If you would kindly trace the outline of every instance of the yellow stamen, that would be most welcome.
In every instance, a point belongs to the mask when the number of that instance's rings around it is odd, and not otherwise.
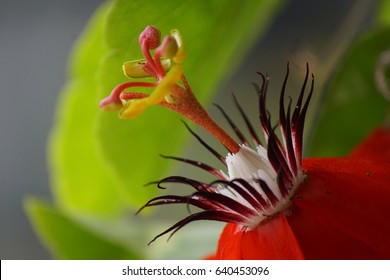
[[[146,59],[142,59],[138,60],[128,61],[123,64],[122,68],[125,75],[130,78],[141,78],[150,77],[150,74],[144,71],[143,68],[146,62]],[[163,58],[162,60],[161,58],[161,64],[164,70],[168,71],[172,66],[171,60],[167,58]]]
[[[174,57],[177,53],[178,49],[178,45],[176,39],[172,36],[168,36],[170,37],[166,37],[166,41],[168,41],[163,48],[162,56],[170,59]]]
[[[120,103],[115,103],[114,102],[110,103],[104,104],[104,106],[101,106],[101,109],[106,112],[113,112],[118,111],[122,108],[122,104]]]
[[[170,96],[173,89],[176,84],[180,79],[183,71],[181,65],[174,65],[164,78],[161,81],[154,91],[149,95],[149,97],[137,100],[131,100],[126,103],[120,113],[120,117],[124,119],[132,118],[136,117],[144,111],[148,106],[153,105],[159,104],[164,101],[165,98]]]
[[[174,38],[176,41],[178,49],[174,57],[173,56],[173,61],[178,64],[182,63],[185,59],[185,50],[184,46],[180,32],[176,29],[172,29],[174,30],[171,30],[171,34]]]

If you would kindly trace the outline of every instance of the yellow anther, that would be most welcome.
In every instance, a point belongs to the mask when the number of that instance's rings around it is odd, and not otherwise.
[[[182,38],[179,31],[177,29],[173,29],[172,31],[171,29],[171,34],[174,38],[176,42],[178,50],[173,58],[173,60],[174,62],[179,64],[183,62],[185,59],[185,50]]]
[[[102,110],[106,112],[112,112],[119,111],[122,107],[123,105],[120,103],[107,103],[100,107],[101,109]]]
[[[119,116],[119,117],[123,119],[127,119],[134,118],[141,114],[149,105],[146,99],[149,99],[147,98],[143,99],[137,100],[131,100],[124,104],[124,106],[122,110],[120,111]]]
[[[130,78],[141,78],[150,77],[150,74],[146,73],[143,68],[146,62],[146,60],[145,59],[141,59],[139,60],[127,61],[122,65],[122,69],[125,75]],[[161,59],[161,64],[164,70],[167,71],[171,68],[172,64],[170,59],[166,58],[162,58],[164,59]]]
[[[164,101],[166,97],[170,96],[173,89],[176,84],[180,79],[183,71],[181,65],[174,65],[170,71],[167,74],[161,81],[154,91],[148,97],[141,99],[136,100],[132,100],[126,103],[120,113],[120,117],[124,119],[132,118],[136,117],[144,111],[148,106],[152,105],[159,104]]]
[[[178,45],[176,40],[173,36],[169,36],[165,39],[169,42],[167,43],[166,43],[165,47],[164,47],[162,55],[167,58],[174,58],[177,53],[178,49]]]
[[[142,67],[145,65],[146,61],[145,59],[139,59],[141,60],[137,60],[129,61],[125,62],[122,66],[123,73],[128,77],[133,78],[139,78],[151,76],[149,74],[144,71]]]

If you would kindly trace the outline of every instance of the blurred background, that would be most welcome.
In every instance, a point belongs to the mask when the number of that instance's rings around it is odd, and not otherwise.
[[[58,94],[66,80],[67,59],[74,43],[92,13],[104,1],[96,0],[38,0],[34,1],[22,0],[0,0],[0,129],[0,259],[48,259],[52,257],[36,237],[23,210],[22,201],[28,195],[50,198],[49,176],[46,161],[46,143],[52,125]],[[314,72],[320,59],[346,41],[354,37],[357,31],[365,28],[370,22],[370,16],[375,10],[375,1],[329,0],[316,1],[304,0],[296,0],[288,2],[261,42],[259,42],[233,76],[221,86],[217,98],[225,106],[226,93],[253,90],[249,83],[256,79],[255,71],[268,72],[278,87],[288,59],[294,65],[294,57],[303,56],[314,65]],[[195,153],[190,143],[188,150],[189,156]]]

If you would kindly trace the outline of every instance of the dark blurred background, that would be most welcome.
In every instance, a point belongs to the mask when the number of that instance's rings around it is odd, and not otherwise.
[[[45,197],[50,197],[50,192],[46,160],[46,146],[48,134],[51,128],[58,94],[66,79],[66,69],[68,56],[74,42],[90,16],[104,0],[38,0],[34,1],[24,0],[0,0],[0,89],[1,93],[0,110],[0,208],[1,227],[0,232],[0,259],[46,259],[51,257],[40,243],[32,230],[22,207],[22,200],[28,194],[32,194]]]
[[[0,0],[0,129],[0,259],[46,259],[51,258],[50,254],[41,244],[33,232],[22,207],[23,198],[30,194],[37,196],[51,198],[46,160],[46,148],[47,138],[51,128],[58,94],[66,79],[67,60],[73,44],[92,13],[104,1],[100,0],[18,0]],[[294,63],[294,57],[303,56],[315,64],[319,61],[315,56],[322,56],[337,46],[341,27],[347,26],[344,36],[352,35],[370,22],[370,15],[375,7],[375,1],[329,0],[316,1],[306,0],[290,0],[287,4],[261,42],[257,45],[231,79],[222,85],[218,97],[222,100],[225,92],[246,90],[249,83],[255,79],[255,71],[266,71],[275,76],[283,75],[287,59]],[[359,9],[353,9],[357,5],[361,5]],[[346,19],[352,21],[346,24]]]

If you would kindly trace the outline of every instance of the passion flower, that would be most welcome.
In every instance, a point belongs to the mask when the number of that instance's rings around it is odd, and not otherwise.
[[[235,132],[239,141],[235,140],[212,119],[196,99],[184,75],[180,64],[185,58],[184,46],[179,32],[175,30],[160,43],[160,33],[155,27],[149,26],[142,32],[139,40],[145,59],[125,63],[123,68],[126,75],[132,78],[148,76],[155,78],[156,82],[150,83],[133,81],[118,85],[100,105],[104,109],[110,111],[120,109],[120,118],[132,118],[143,112],[150,105],[157,104],[175,111],[207,130],[229,150],[227,156],[221,155],[186,125],[189,131],[208,150],[226,166],[225,172],[199,161],[176,157],[167,157],[199,167],[215,176],[216,181],[208,183],[181,176],[169,176],[157,182],[157,187],[164,189],[166,184],[182,184],[190,187],[194,190],[185,196],[170,194],[157,197],[147,202],[139,211],[147,207],[170,204],[192,205],[202,210],[179,221],[157,236],[152,241],[168,233],[172,235],[189,223],[198,220],[213,220],[227,223],[221,235],[216,252],[209,258],[222,259],[386,259],[390,257],[390,224],[388,220],[390,189],[390,161],[384,161],[372,147],[375,143],[369,141],[356,150],[352,156],[343,158],[302,159],[303,133],[306,114],[314,88],[314,76],[310,74],[308,66],[300,94],[294,105],[291,99],[286,107],[285,94],[289,72],[288,68],[281,90],[279,101],[279,124],[274,126],[266,106],[266,101],[269,76],[259,73],[262,86],[255,86],[258,96],[259,120],[264,142],[258,137],[255,127],[235,97],[234,102],[241,115],[252,138],[250,142],[222,108],[217,106]],[[124,91],[132,87],[151,87],[155,90],[149,95],[139,92]],[[279,126],[280,136],[275,131]],[[154,56],[150,53],[155,49]]]

